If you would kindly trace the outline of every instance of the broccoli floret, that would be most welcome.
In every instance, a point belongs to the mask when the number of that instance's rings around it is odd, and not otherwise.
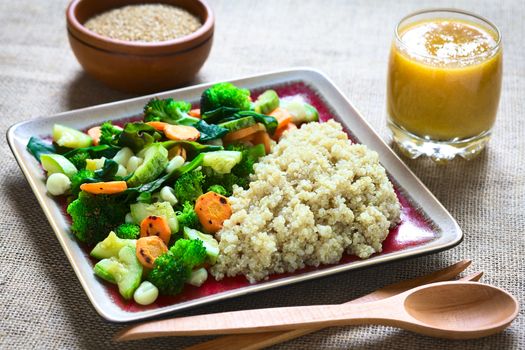
[[[154,267],[148,276],[148,280],[158,288],[161,295],[176,295],[182,291],[185,281],[189,276],[188,272],[184,265],[179,260],[175,259],[171,253],[168,252],[156,258],[154,262]]]
[[[199,196],[203,194],[202,186],[205,178],[201,170],[197,170],[185,173],[176,180],[174,188],[175,195],[179,202],[183,203],[188,202],[194,202]]]
[[[126,239],[136,239],[139,237],[140,233],[140,226],[135,224],[127,223],[125,223],[120,225],[116,228],[115,233],[119,238]]]
[[[191,108],[191,104],[185,101],[176,101],[171,98],[161,100],[156,98],[153,98],[144,106],[144,119],[146,122],[153,121],[161,121],[173,124],[193,124],[199,121],[200,119],[189,116],[187,112],[189,112]]]
[[[70,162],[74,164],[77,169],[84,169],[86,166],[86,159],[89,159],[90,157],[89,153],[85,151],[81,151],[76,153],[72,156],[68,158]]]
[[[232,170],[233,173],[240,177],[247,177],[254,172],[254,168],[253,167],[255,163],[257,163],[258,158],[247,156],[243,151],[243,157],[240,163],[235,166]]]
[[[216,184],[211,186],[206,190],[209,192],[214,192],[221,195],[226,196],[228,195],[228,191],[221,185]]]
[[[201,265],[205,262],[207,255],[206,250],[203,245],[203,242],[200,240],[178,239],[175,243],[170,249],[171,254],[177,259],[182,262],[185,266],[191,270],[195,267]]]
[[[91,182],[95,175],[93,171],[85,169],[82,169],[72,176],[71,181],[71,192],[75,197],[80,191],[80,185],[87,182]]]
[[[181,211],[176,212],[177,219],[179,223],[179,227],[182,229],[184,227],[188,227],[196,229],[199,228],[200,224],[198,217],[194,209],[194,206],[189,202],[185,202]]]
[[[205,188],[209,188],[214,185],[219,185],[223,187],[226,192],[225,192],[224,196],[231,196],[233,192],[233,185],[237,185],[244,188],[248,188],[249,182],[248,177],[242,177],[238,176],[232,172],[227,174],[221,174],[217,173],[210,169],[205,173]]]
[[[224,82],[212,86],[204,91],[201,97],[200,104],[201,114],[214,110],[220,107],[238,108],[240,110],[249,110],[251,105],[249,89],[241,89],[228,82]]]
[[[69,204],[67,208],[67,213],[71,216],[72,220],[71,230],[75,235],[79,241],[92,245],[106,238],[107,233],[111,231],[124,221],[126,213],[129,211],[129,206],[117,196],[107,195],[92,195],[85,192],[80,192],[78,198]]]
[[[115,145],[119,137],[122,132],[122,128],[115,126],[109,121],[105,122],[101,125],[101,134],[99,144],[114,145]]]
[[[159,290],[160,294],[165,295],[175,295],[181,292],[185,283],[190,277],[192,269],[197,266],[203,264],[206,258],[206,250],[203,246],[201,240],[193,240],[179,239],[175,244],[168,252],[155,259],[154,263],[154,267],[148,276],[148,280],[156,286]]]

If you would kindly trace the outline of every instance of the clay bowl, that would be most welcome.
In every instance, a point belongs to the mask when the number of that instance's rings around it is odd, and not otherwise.
[[[214,29],[214,16],[209,6],[201,0],[73,0],[66,10],[68,36],[70,45],[77,59],[87,73],[110,87],[123,91],[137,93],[151,93],[178,87],[191,81],[205,62],[211,49]],[[198,30],[186,36],[172,40],[159,42],[133,42],[113,39],[99,35],[82,26],[90,18],[108,10],[128,5],[145,3],[164,3],[181,7],[200,18],[203,24]]]

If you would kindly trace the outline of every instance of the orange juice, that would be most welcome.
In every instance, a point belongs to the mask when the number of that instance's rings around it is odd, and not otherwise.
[[[502,54],[497,30],[481,23],[457,18],[438,17],[417,20],[407,24],[401,23],[397,30],[397,37],[391,49],[388,72],[387,93],[387,107],[390,121],[394,126],[422,139],[440,142],[455,142],[477,137],[489,133],[495,121],[500,94],[502,74]]]

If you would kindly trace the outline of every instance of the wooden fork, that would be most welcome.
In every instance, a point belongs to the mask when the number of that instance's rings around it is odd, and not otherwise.
[[[243,334],[223,336],[212,340],[194,345],[187,348],[184,350],[212,350],[216,349],[227,350],[253,350],[262,349],[269,346],[284,342],[321,330],[323,328],[317,328],[313,329],[304,329],[298,330]],[[446,268],[434,272],[427,275],[389,285],[375,291],[359,298],[347,302],[348,304],[363,303],[380,300],[399,294],[405,291],[425,284],[450,280],[455,278],[471,264],[471,260],[462,260]],[[479,281],[483,274],[482,272],[477,272],[459,279],[466,281]]]

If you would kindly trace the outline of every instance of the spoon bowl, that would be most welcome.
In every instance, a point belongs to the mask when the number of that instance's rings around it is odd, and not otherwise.
[[[459,330],[465,332],[480,331],[484,329],[495,328],[508,325],[515,318],[518,308],[516,299],[501,289],[483,284],[475,283],[467,284],[455,285],[445,284],[432,286],[414,291],[406,297],[404,304],[405,311],[416,320],[431,327],[442,329],[451,332]]]
[[[519,308],[517,300],[507,292],[494,286],[472,282],[461,282],[455,281],[435,283],[414,288],[392,297],[377,301],[360,304],[326,305],[274,308],[229,312],[153,321],[128,327],[115,336],[115,340],[120,341],[166,336],[177,336],[251,333],[334,326],[379,324],[396,327],[434,337],[454,339],[472,339],[491,335],[505,329],[517,316]]]

